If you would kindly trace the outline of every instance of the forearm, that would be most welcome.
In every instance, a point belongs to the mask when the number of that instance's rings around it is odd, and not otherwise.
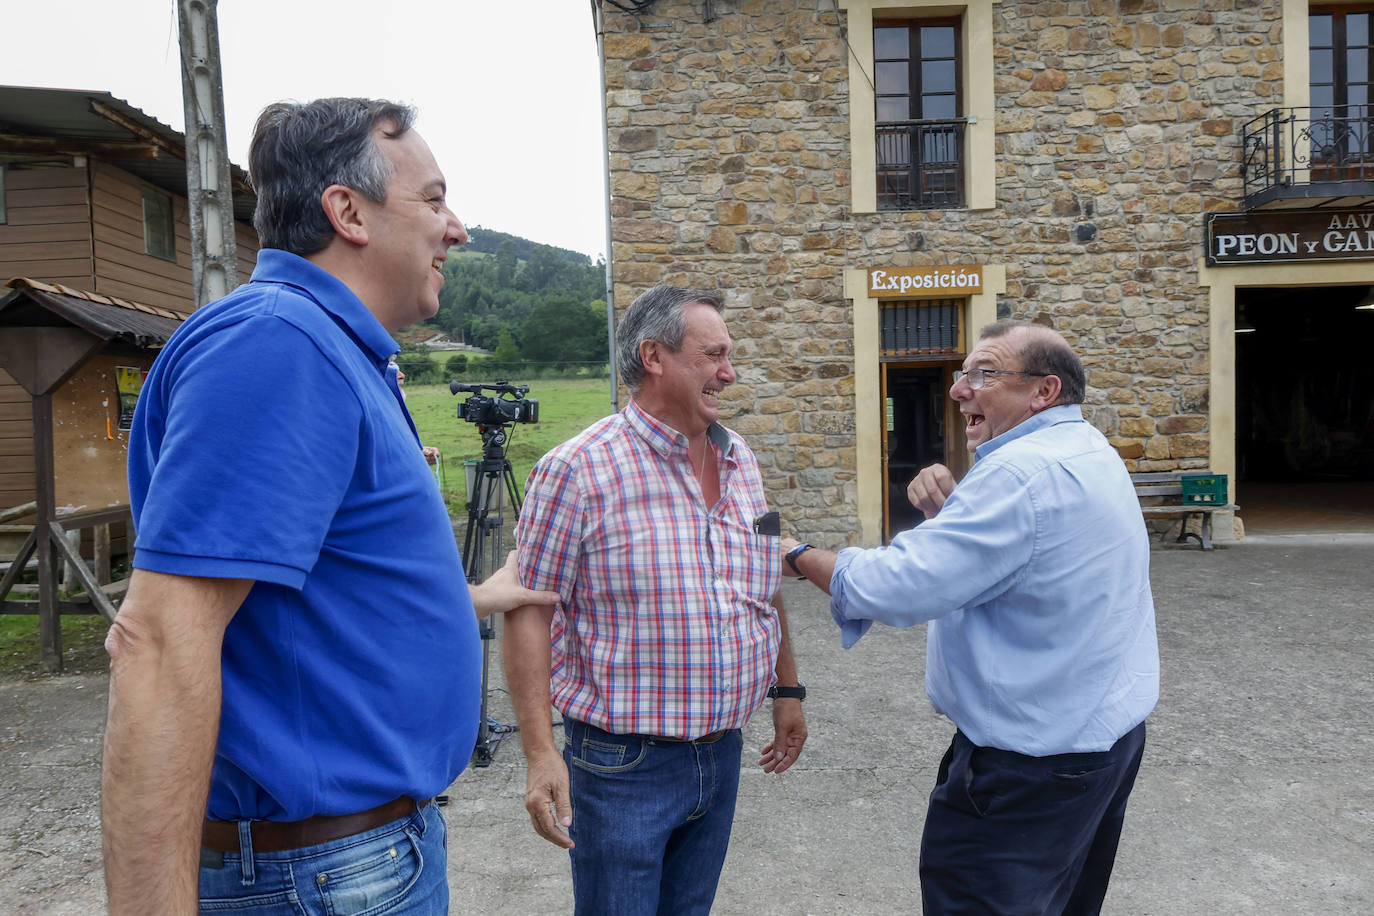
[[[836,553],[820,548],[813,547],[802,552],[795,560],[797,568],[805,578],[827,594],[831,594],[831,581],[837,557]]]
[[[780,639],[779,650],[775,667],[775,676],[778,684],[785,686],[794,686],[800,683],[797,668],[793,654],[786,612],[780,592],[774,598],[772,602],[777,611],[780,631]]]
[[[550,629],[552,609],[532,605],[510,611],[505,615],[502,645],[506,678],[520,730],[522,745],[527,758],[556,750],[553,739],[550,709],[550,685],[551,662]]]
[[[108,717],[104,741],[101,788],[102,831],[109,913],[193,912],[197,905],[199,847],[219,724],[221,697],[220,656],[224,626],[213,616],[198,618],[206,626],[165,626],[167,616],[152,613],[148,604],[165,596],[133,586],[105,641],[111,657]],[[224,581],[213,588],[236,609],[251,583]],[[179,605],[175,610],[192,619],[201,608]]]

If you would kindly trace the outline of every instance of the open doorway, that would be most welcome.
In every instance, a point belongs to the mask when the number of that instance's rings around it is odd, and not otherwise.
[[[912,506],[906,496],[907,485],[920,469],[934,463],[945,463],[959,474],[957,451],[962,451],[962,438],[954,426],[953,437],[961,441],[951,443],[952,402],[947,395],[952,370],[961,365],[957,360],[914,364],[885,364],[883,374],[884,542],[890,541],[894,535],[924,521],[924,515]]]
[[[1297,288],[1244,288],[1236,291],[1237,499],[1249,533],[1259,533],[1286,517],[1295,524],[1322,514],[1374,521],[1374,360],[1374,306],[1374,286],[1340,286]]]

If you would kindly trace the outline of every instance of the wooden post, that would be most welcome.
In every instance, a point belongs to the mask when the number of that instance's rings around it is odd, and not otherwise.
[[[50,527],[55,511],[55,484],[51,393],[34,396],[33,415],[37,516],[35,531],[39,570],[39,640],[44,669],[50,672],[59,672],[62,668],[62,655],[56,558]]]
[[[61,571],[60,579],[61,597],[66,598],[79,583],[78,574],[71,560],[63,559],[60,567]],[[81,530],[64,531],[63,536],[68,546],[70,552],[80,556]]]
[[[97,583],[104,585],[111,581],[111,545],[110,526],[107,522],[94,526],[93,537],[93,547],[95,574]]]

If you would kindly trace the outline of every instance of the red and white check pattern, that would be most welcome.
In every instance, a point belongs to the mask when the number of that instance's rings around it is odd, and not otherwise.
[[[761,702],[772,678],[781,636],[772,599],[780,583],[780,539],[754,533],[753,520],[767,511],[758,461],[740,436],[715,424],[710,431],[720,472],[722,498],[716,506],[707,508],[689,460],[686,437],[648,415],[633,401],[619,413],[604,419],[541,458],[531,475],[516,531],[522,582],[531,588],[556,590],[562,597],[552,621],[552,701],[563,714],[615,733],[642,733],[687,738],[744,725]]]

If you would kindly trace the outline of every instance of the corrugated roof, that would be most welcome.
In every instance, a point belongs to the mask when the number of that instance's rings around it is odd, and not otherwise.
[[[0,86],[0,134],[18,138],[54,138],[71,141],[73,154],[88,149],[90,155],[110,163],[176,195],[186,197],[185,135],[105,91],[12,86]],[[250,223],[255,202],[246,171],[230,163],[235,219]],[[0,137],[0,152],[6,148],[5,140]]]
[[[25,278],[14,278],[7,285],[11,291],[0,298],[0,327],[62,326],[67,325],[78,327],[107,342],[116,340],[146,349],[154,349],[162,347],[186,316],[173,311]]]

